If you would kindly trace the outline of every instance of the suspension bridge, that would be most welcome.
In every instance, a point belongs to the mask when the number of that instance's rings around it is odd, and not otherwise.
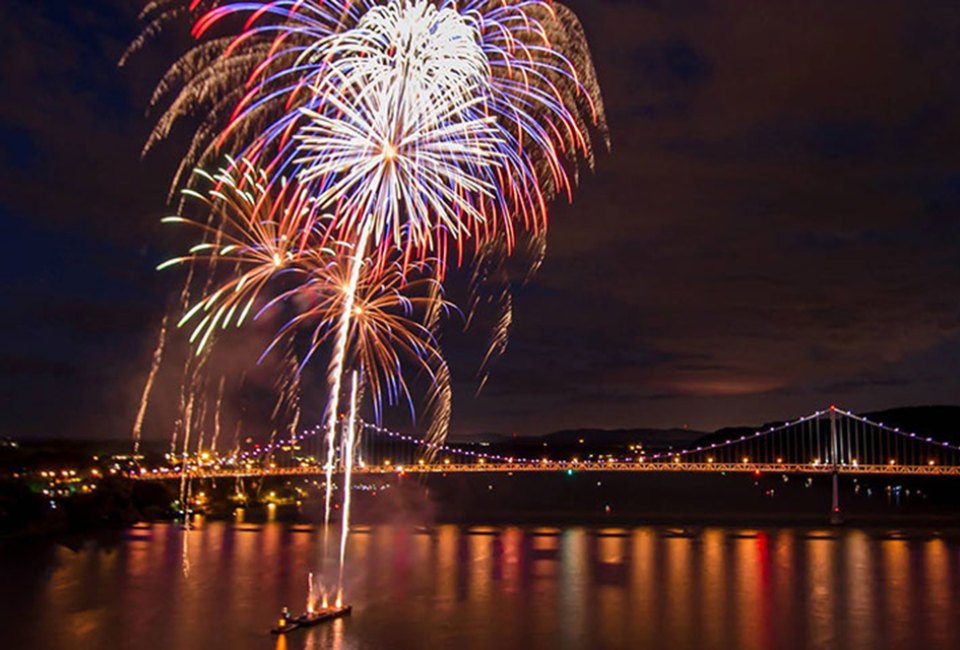
[[[353,474],[380,475],[486,473],[574,472],[747,473],[776,473],[832,476],[831,522],[841,523],[838,481],[840,475],[940,476],[960,476],[960,445],[901,430],[836,407],[831,407],[780,425],[732,437],[707,436],[690,447],[617,457],[611,454],[585,460],[576,458],[526,457],[491,453],[475,447],[425,444],[420,439],[364,422],[352,454],[340,449],[331,470],[338,474],[347,469],[342,459],[354,458],[350,468]],[[312,456],[297,455],[309,438],[320,444],[323,431],[317,426],[291,440],[274,442],[224,459],[182,456],[173,467],[140,470],[132,476],[139,480],[197,479],[312,476],[326,473],[328,468],[315,460],[323,454]]]
[[[772,472],[806,474],[866,474],[960,476],[960,446],[871,421],[853,413],[833,406],[784,424],[730,438],[702,441],[694,447],[617,457],[610,455],[596,459],[529,457],[489,453],[475,447],[448,445],[426,445],[414,436],[394,432],[370,423],[363,423],[351,469],[355,474],[537,472],[569,471],[616,472],[702,472],[741,473]],[[301,433],[295,440],[279,441],[223,459],[206,460],[185,458],[174,467],[142,470],[134,478],[150,480],[201,478],[318,475],[327,470],[313,458],[294,454],[308,438],[322,438],[319,427]],[[340,452],[332,470],[337,473],[346,469],[340,459],[348,456]]]

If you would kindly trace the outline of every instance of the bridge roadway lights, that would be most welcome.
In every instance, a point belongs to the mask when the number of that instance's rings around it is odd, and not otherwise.
[[[834,467],[807,463],[744,464],[740,463],[685,463],[661,462],[567,463],[545,464],[536,463],[468,464],[436,464],[403,466],[408,473],[458,473],[554,472],[571,468],[576,471],[645,473],[656,472],[685,473],[691,472],[712,473],[772,473],[825,475],[836,471],[840,474],[902,476],[907,475],[960,477],[960,465],[876,465],[861,464]],[[188,472],[187,477],[197,479],[246,477],[320,475],[324,469],[312,467],[237,468]],[[151,471],[129,476],[132,480],[151,481],[181,480],[181,471]],[[354,467],[353,474],[389,474],[397,472],[397,467],[368,466]]]

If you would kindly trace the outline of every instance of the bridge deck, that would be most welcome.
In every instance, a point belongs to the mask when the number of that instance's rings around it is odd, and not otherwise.
[[[683,473],[774,473],[822,475],[833,473],[833,465],[789,463],[651,462],[600,462],[596,463],[578,462],[544,462],[540,463],[440,463],[401,465],[371,465],[354,467],[353,473],[367,475],[475,473],[505,473],[560,472],[571,470],[576,472]],[[960,476],[960,466],[932,465],[840,465],[835,469],[840,475],[901,475]],[[213,478],[279,476],[311,476],[324,474],[324,468],[311,466],[307,467],[245,468],[213,469],[187,472],[189,478]],[[180,471],[159,472],[142,472],[133,478],[141,480],[166,480],[183,478]],[[334,471],[339,474],[344,470],[338,466]]]

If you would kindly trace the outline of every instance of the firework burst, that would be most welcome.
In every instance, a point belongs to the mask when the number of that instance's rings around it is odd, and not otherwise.
[[[302,185],[281,180],[273,181],[247,161],[231,161],[214,175],[199,169],[194,174],[208,183],[206,193],[201,193],[191,189],[184,190],[184,195],[198,204],[206,213],[204,220],[175,216],[163,219],[164,223],[187,225],[202,234],[203,240],[192,247],[186,255],[173,258],[159,265],[160,270],[177,265],[207,262],[209,271],[203,295],[187,308],[178,323],[178,328],[196,320],[190,339],[200,354],[217,328],[242,325],[250,315],[263,289],[280,276],[298,271],[301,260],[323,252],[322,216],[316,209],[316,202]]]
[[[602,101],[583,31],[573,13],[560,4],[536,0],[476,0],[460,2],[413,0],[291,0],[267,2],[193,2],[195,36],[202,41],[172,67],[158,86],[155,103],[173,94],[146,147],[167,136],[175,122],[186,116],[203,115],[183,164],[203,162],[223,148],[240,152],[273,174],[306,175],[318,183],[316,193],[331,201],[347,201],[357,210],[341,210],[339,225],[346,229],[368,219],[378,222],[376,244],[408,246],[432,242],[438,257],[441,235],[461,248],[468,234],[482,240],[505,230],[511,243],[515,222],[535,231],[546,226],[546,203],[556,192],[570,192],[577,158],[592,162],[591,124],[606,138]],[[179,3],[161,2],[149,6],[146,39]],[[244,17],[243,28],[233,36],[205,37],[229,17]],[[390,181],[412,175],[422,182],[409,188]],[[431,233],[419,224],[434,224]],[[415,226],[403,230],[401,221]]]
[[[327,256],[309,258],[313,268],[304,267],[305,281],[275,297],[271,304],[293,303],[295,315],[280,329],[270,348],[291,337],[306,332],[308,336],[307,349],[302,362],[303,366],[320,350],[327,349],[337,336],[342,314],[349,307],[351,317],[343,355],[344,367],[360,370],[364,384],[371,393],[375,417],[379,423],[386,406],[406,404],[415,419],[414,397],[409,378],[414,375],[425,375],[431,390],[427,401],[429,406],[435,403],[435,387],[442,385],[437,379],[446,366],[435,335],[439,322],[432,314],[456,312],[456,307],[444,299],[440,286],[428,265],[419,264],[419,277],[415,277],[397,261],[380,265],[370,258],[362,264],[355,290],[350,292],[351,258],[334,252]]]
[[[160,267],[207,262],[206,284],[199,298],[185,309],[179,325],[190,323],[198,355],[207,354],[215,332],[285,304],[294,312],[275,340],[307,336],[303,365],[321,349],[329,350],[326,426],[327,520],[344,378],[351,374],[347,439],[352,451],[360,396],[367,388],[378,420],[385,404],[414,403],[408,372],[425,376],[430,384],[428,444],[441,440],[449,423],[452,398],[450,373],[434,334],[448,305],[441,290],[449,264],[475,263],[471,315],[483,299],[500,312],[480,374],[485,384],[493,360],[505,350],[514,312],[506,261],[515,256],[524,259],[527,278],[539,265],[545,250],[548,202],[558,194],[571,195],[580,162],[593,163],[593,134],[608,142],[602,100],[582,27],[570,9],[548,0],[154,0],[143,11],[146,26],[121,63],[169,22],[189,14],[197,43],[172,66],[158,84],[151,106],[166,104],[145,146],[145,153],[187,117],[197,125],[173,184],[178,187],[191,166],[207,166],[226,152],[237,157],[215,174],[197,172],[186,183],[187,204],[201,203],[207,221],[178,216],[166,221],[189,224],[203,234],[202,242]],[[521,234],[533,252],[514,255]]]

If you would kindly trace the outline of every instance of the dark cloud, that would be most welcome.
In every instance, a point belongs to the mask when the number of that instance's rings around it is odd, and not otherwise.
[[[960,76],[960,5],[932,0],[749,2],[745,0],[577,0],[570,3],[584,21],[607,102],[614,147],[584,179],[572,205],[557,204],[552,213],[548,260],[533,284],[518,291],[513,337],[483,394],[473,397],[484,334],[444,335],[456,378],[454,428],[460,434],[483,430],[533,432],[581,426],[683,425],[699,428],[788,417],[834,402],[865,410],[900,404],[957,401],[960,356]],[[136,29],[137,1],[97,0],[75,3],[44,1],[5,3],[0,11],[4,65],[0,102],[0,218],[7,236],[2,268],[10,298],[0,305],[5,392],[17,406],[4,412],[3,431],[125,434],[156,336],[157,323],[176,288],[176,277],[152,272],[156,263],[179,244],[158,228],[179,143],[174,142],[139,161],[151,119],[144,116],[151,87],[181,44],[182,33],[162,37],[121,70],[115,64]],[[157,402],[169,410],[176,391],[168,386]],[[163,378],[175,387],[177,372]],[[229,370],[241,374],[239,357]]]

